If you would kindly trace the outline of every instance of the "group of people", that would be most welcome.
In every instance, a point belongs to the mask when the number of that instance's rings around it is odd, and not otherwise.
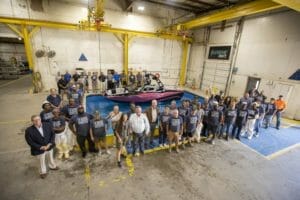
[[[62,75],[59,72],[59,76],[57,78],[57,83],[58,91],[60,95],[67,94],[68,90],[73,86],[74,86],[79,90],[83,92],[87,92],[91,91],[94,93],[100,93],[104,94],[105,91],[115,89],[121,87],[127,87],[133,90],[146,84],[151,84],[151,79],[150,74],[146,72],[137,72],[135,75],[131,70],[128,75],[128,81],[124,75],[124,71],[120,74],[116,71],[108,71],[106,76],[102,71],[99,75],[97,72],[92,72],[90,75],[86,73],[79,74],[77,71],[72,76],[67,70],[66,73]]]
[[[106,116],[102,116],[99,110],[91,114],[85,112],[82,102],[83,93],[78,86],[67,89],[68,102],[65,106],[62,100],[64,93],[57,94],[56,89],[51,89],[46,101],[42,105],[42,110],[40,114],[31,116],[32,125],[26,129],[25,138],[31,149],[31,154],[38,157],[40,162],[40,174],[41,178],[45,178],[47,174],[46,156],[49,157],[49,170],[57,170],[58,168],[53,157],[53,147],[57,148],[58,159],[67,159],[78,145],[84,158],[88,151],[94,153],[103,154],[102,147],[107,154],[111,154],[107,144],[107,136],[108,130],[111,126],[115,139],[117,165],[122,168],[121,157],[126,156],[127,152],[126,146],[132,146],[132,155],[137,156],[144,153],[145,149],[153,147],[154,141],[158,136],[159,147],[166,147],[170,153],[174,147],[176,152],[180,152],[179,147],[185,150],[186,145],[193,146],[193,142],[199,143],[203,135],[207,143],[214,144],[215,138],[236,139],[240,140],[240,137],[245,136],[250,139],[254,136],[258,137],[262,126],[269,128],[273,117],[276,116],[276,128],[280,129],[281,114],[286,108],[286,104],[281,94],[277,100],[272,98],[267,102],[263,93],[255,92],[246,93],[240,100],[230,97],[224,97],[222,93],[206,98],[202,104],[197,97],[193,100],[185,99],[181,101],[181,105],[177,106],[175,99],[161,110],[158,107],[156,100],[152,100],[151,105],[143,111],[141,107],[132,102],[127,113],[121,112],[118,105],[114,106],[112,111]],[[74,82],[78,82],[73,76]],[[86,144],[86,140],[88,144],[88,150]]]

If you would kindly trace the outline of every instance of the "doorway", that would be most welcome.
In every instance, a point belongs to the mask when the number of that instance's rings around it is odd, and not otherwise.
[[[248,77],[247,85],[246,90],[245,92],[249,92],[251,90],[255,88],[256,89],[258,89],[260,84],[261,78],[252,77]]]

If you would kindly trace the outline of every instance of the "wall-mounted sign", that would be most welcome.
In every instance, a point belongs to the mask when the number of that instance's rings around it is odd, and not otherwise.
[[[299,82],[300,78],[300,70],[299,68],[296,72],[289,77],[290,80],[298,80]]]
[[[230,56],[231,46],[211,46],[209,50],[208,60],[209,59],[215,59],[228,60]]]
[[[85,55],[82,53],[80,56],[79,61],[88,61]]]

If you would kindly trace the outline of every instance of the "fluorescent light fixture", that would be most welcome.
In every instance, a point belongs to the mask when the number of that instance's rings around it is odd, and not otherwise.
[[[140,11],[144,11],[145,7],[143,6],[138,6],[138,8],[136,8]]]

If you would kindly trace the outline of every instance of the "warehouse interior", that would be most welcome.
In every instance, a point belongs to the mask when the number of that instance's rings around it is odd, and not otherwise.
[[[300,2],[295,0],[87,0],[3,0],[0,3],[0,103],[3,113],[0,117],[0,176],[0,199],[39,199],[43,200],[52,199],[148,199],[246,199],[279,199],[300,200],[300,100]],[[115,162],[115,139],[112,133],[107,140],[113,155],[96,156],[88,154],[87,158],[81,158],[78,150],[66,160],[54,159],[59,167],[59,171],[50,171],[46,179],[40,179],[38,175],[38,159],[30,155],[30,149],[24,138],[26,128],[32,125],[31,115],[41,113],[41,108],[51,88],[57,88],[57,80],[67,71],[71,74],[82,71],[89,76],[102,72],[106,74],[110,69],[122,74],[128,80],[130,73],[147,72],[153,74],[158,74],[165,87],[185,91],[203,98],[207,98],[222,91],[224,95],[239,98],[243,97],[244,93],[254,88],[262,92],[268,99],[272,97],[276,99],[281,94],[287,105],[282,115],[282,129],[262,130],[260,137],[250,140],[216,140],[215,146],[201,142],[176,154],[169,154],[163,146],[146,150],[144,156],[135,157],[127,156],[122,169],[117,168]],[[94,93],[90,91],[83,100],[82,104],[88,111],[88,96]],[[88,91],[92,84],[90,79]]]

